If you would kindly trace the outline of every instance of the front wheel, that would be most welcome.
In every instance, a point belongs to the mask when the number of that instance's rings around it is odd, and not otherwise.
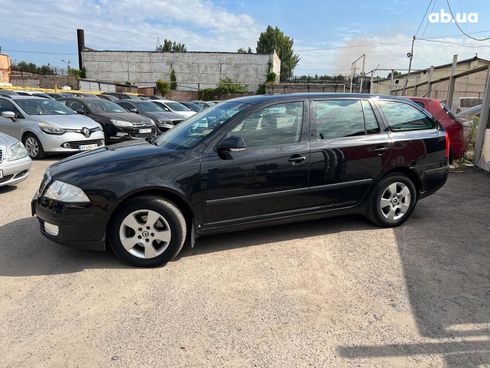
[[[184,243],[186,235],[186,222],[180,210],[172,203],[162,198],[153,196],[142,196],[131,199],[120,208],[109,225],[108,234],[110,244],[115,253],[123,260],[132,265],[142,267],[154,267],[164,265],[179,253]]]
[[[417,192],[415,186],[409,177],[398,173],[387,176],[379,182],[372,195],[371,200],[368,217],[374,223],[379,226],[386,227],[392,227],[400,225],[407,220],[414,209],[417,201]]]
[[[39,140],[34,134],[30,133],[29,133],[25,135],[25,136],[22,143],[23,143],[31,159],[42,159],[46,157],[47,156],[40,141]]]

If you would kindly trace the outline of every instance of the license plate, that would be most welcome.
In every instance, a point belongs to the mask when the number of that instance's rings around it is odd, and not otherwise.
[[[152,131],[152,129],[150,128],[146,129],[139,129],[139,133],[151,133]]]
[[[97,144],[88,144],[86,145],[80,145],[79,148],[81,150],[87,150],[97,148]]]

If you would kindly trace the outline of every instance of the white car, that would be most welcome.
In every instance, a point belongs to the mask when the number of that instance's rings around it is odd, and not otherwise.
[[[25,180],[31,167],[32,162],[25,148],[21,142],[14,138],[5,134],[0,133],[0,186],[13,185]]]
[[[170,100],[158,99],[160,100],[152,100],[150,101],[159,105],[159,106],[163,106],[166,111],[172,112],[180,115],[186,118],[192,116],[197,113],[184,105],[178,102]]]
[[[21,141],[24,145],[30,157],[34,159],[41,159],[48,153],[73,153],[105,146],[104,135],[101,127],[98,123],[86,116],[80,115],[63,104],[54,100],[37,97],[19,96],[11,96],[8,98],[0,97],[0,132],[7,134]]]

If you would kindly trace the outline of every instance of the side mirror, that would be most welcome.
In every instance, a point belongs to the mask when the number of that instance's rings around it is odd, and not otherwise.
[[[245,142],[242,137],[236,136],[231,136],[222,140],[217,146],[217,152],[219,153],[232,152],[236,152],[245,151],[247,147],[246,146]]]
[[[1,114],[2,117],[5,118],[10,119],[14,122],[15,122],[17,117],[16,118],[16,113],[12,111],[3,111]]]

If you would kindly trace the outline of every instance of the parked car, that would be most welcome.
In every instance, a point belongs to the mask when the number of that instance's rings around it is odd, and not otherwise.
[[[461,97],[457,99],[456,104],[456,113],[459,113],[477,105],[481,105],[483,100],[481,97],[473,96],[475,97]]]
[[[121,100],[122,99],[138,99],[137,95],[129,94],[125,93],[111,92],[104,92],[100,95],[108,95],[113,96]]]
[[[204,101],[196,100],[195,101],[191,101],[201,107],[202,110],[206,109],[216,104],[213,103],[208,101]]]
[[[56,100],[59,100],[64,98],[71,97],[72,95],[72,94],[64,92],[58,92],[54,93],[47,93],[50,97]]]
[[[15,91],[10,90],[0,89],[0,96],[5,97],[15,96],[18,95]]]
[[[112,95],[104,94],[98,94],[97,97],[114,102],[120,101],[121,100],[117,97]]]
[[[482,104],[480,104],[467,109],[455,115],[457,120],[461,122],[463,125],[465,129],[472,125],[473,123],[473,118],[475,117],[479,117],[481,113],[482,108]]]
[[[0,132],[13,136],[24,144],[30,157],[34,159],[44,158],[49,153],[74,153],[104,146],[104,136],[100,125],[88,117],[78,115],[58,101],[37,97],[15,96],[8,98],[0,97]]]
[[[20,91],[16,91],[17,95],[24,96],[28,96],[39,97],[48,99],[52,99],[52,97],[45,93],[37,91],[32,91],[18,90]]]
[[[414,209],[417,201],[435,192],[445,184],[448,172],[447,136],[441,125],[419,106],[404,98],[349,94],[291,94],[293,95],[254,96],[225,101],[189,119],[152,141],[119,145],[109,149],[100,149],[58,162],[48,168],[32,204],[43,234],[54,241],[71,246],[102,250],[106,248],[106,241],[120,258],[136,266],[156,266],[164,264],[178,254],[187,238],[193,247],[195,238],[209,234],[318,218],[342,214],[363,214],[379,226],[390,227],[399,225],[406,221]]]
[[[431,98],[413,97],[409,97],[411,100],[431,113],[434,118],[441,123],[441,124],[448,133],[450,142],[450,164],[455,159],[463,158],[466,147],[466,142],[464,138],[464,128],[462,124],[447,107],[445,104],[436,99]]]
[[[188,108],[193,111],[197,113],[203,110],[204,109],[200,106],[192,102],[186,101],[179,101],[179,103],[180,103]]]
[[[14,138],[6,134],[0,133],[0,186],[14,185],[26,179],[32,162],[28,155],[27,151],[21,142]]]
[[[175,101],[168,100],[164,100],[158,99],[160,100],[152,100],[151,102],[159,105],[164,107],[165,110],[171,112],[178,114],[184,117],[184,118],[188,118],[196,113],[180,103]]]
[[[160,133],[165,132],[172,128],[176,125],[183,121],[183,116],[170,112],[166,111],[161,105],[152,103],[151,101],[148,101],[132,99],[133,100],[121,100],[116,103],[125,109],[126,111],[143,115],[153,120],[156,124]]]
[[[84,115],[96,121],[102,125],[105,137],[106,143],[130,139],[135,139],[140,138],[144,139],[152,137],[156,134],[156,127],[153,120],[144,116],[126,111],[120,106],[113,102],[95,97],[90,98],[86,97],[82,98],[68,98],[62,101],[64,104],[79,114]]]

